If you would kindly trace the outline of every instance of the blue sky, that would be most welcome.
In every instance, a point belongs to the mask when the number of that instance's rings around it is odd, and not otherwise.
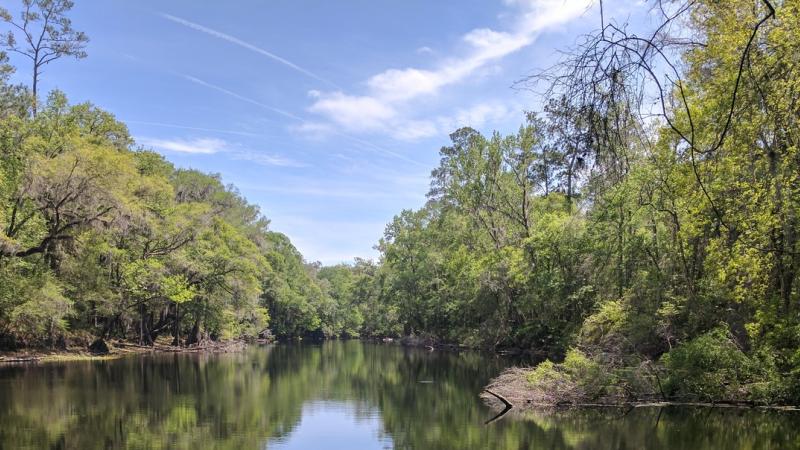
[[[221,174],[225,183],[232,183],[272,221],[271,229],[287,234],[308,260],[329,264],[378,255],[373,248],[391,217],[405,209],[423,206],[430,172],[438,163],[438,148],[448,143],[448,133],[466,124],[485,132],[517,130],[523,119],[523,109],[538,109],[535,94],[510,88],[517,79],[557,62],[558,52],[575,43],[579,35],[599,25],[598,9],[587,0],[511,0],[383,1],[239,0],[235,2],[81,0],[71,14],[74,27],[90,35],[87,60],[59,60],[46,68],[41,84],[43,91],[59,87],[75,102],[91,101],[126,122],[138,143],[162,153],[176,165]],[[29,68],[17,59],[16,81],[27,81]],[[615,15],[628,14],[632,1],[609,6]]]

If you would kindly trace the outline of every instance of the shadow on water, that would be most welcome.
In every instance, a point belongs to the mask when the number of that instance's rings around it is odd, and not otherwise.
[[[0,367],[0,449],[44,448],[85,449],[112,448],[154,449],[163,448],[222,448],[431,449],[759,449],[800,447],[800,414],[760,410],[681,408],[638,408],[626,414],[612,411],[590,410],[513,413],[485,426],[484,422],[495,414],[477,398],[484,385],[507,364],[506,360],[473,353],[447,353],[352,341],[253,347],[241,353],[216,355],[158,355],[106,361]]]

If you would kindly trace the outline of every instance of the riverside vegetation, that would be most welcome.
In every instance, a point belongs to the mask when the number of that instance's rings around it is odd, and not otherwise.
[[[401,211],[388,225],[378,247],[381,259],[327,267],[306,263],[285,235],[268,230],[268,219],[217,176],[175,168],[160,155],[136,146],[124,125],[92,104],[69,105],[63,93],[53,91],[41,105],[28,87],[8,85],[5,64],[0,106],[0,331],[4,346],[53,346],[77,340],[119,337],[149,344],[166,334],[177,344],[257,335],[267,329],[279,337],[411,337],[491,349],[524,349],[547,359],[534,368],[508,370],[492,384],[507,397],[534,403],[616,403],[640,400],[719,401],[777,404],[800,403],[800,210],[800,0],[652,2],[659,26],[636,33],[611,20],[580,41],[559,66],[520,83],[524,87],[536,81],[546,85],[542,111],[528,113],[518,133],[484,135],[471,128],[456,129],[432,174],[428,201],[421,209]]]

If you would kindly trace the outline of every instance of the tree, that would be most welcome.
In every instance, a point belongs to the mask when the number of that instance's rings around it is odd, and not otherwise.
[[[90,38],[84,33],[73,29],[71,21],[66,14],[75,4],[69,0],[23,0],[23,9],[18,20],[14,20],[12,16],[6,9],[0,8],[0,18],[16,30],[9,30],[2,39],[2,45],[10,51],[22,55],[32,61],[32,79],[31,86],[33,98],[32,110],[35,117],[37,110],[37,102],[38,84],[44,66],[66,55],[80,59],[87,56],[85,48]]]

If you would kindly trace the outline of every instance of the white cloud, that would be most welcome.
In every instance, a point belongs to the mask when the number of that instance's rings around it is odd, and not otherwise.
[[[245,149],[220,139],[212,138],[171,139],[149,138],[145,137],[137,140],[143,145],[160,151],[204,155],[224,153],[232,159],[250,161],[261,165],[287,167],[303,167],[307,165],[279,155]]]
[[[307,167],[307,164],[302,163],[282,156],[268,153],[245,150],[237,150],[232,152],[231,157],[237,160],[243,160],[253,162],[257,164],[266,166],[289,167]]]
[[[325,123],[310,121],[284,110],[258,101],[254,99],[237,93],[189,75],[179,75],[185,79],[206,88],[214,90],[244,102],[252,104],[294,120],[299,123],[291,125],[288,129],[303,132],[309,131],[318,136],[323,132],[328,132],[339,136],[368,148],[373,152],[378,153],[405,161],[415,165],[422,166],[422,164],[401,154],[343,132]],[[321,98],[321,111],[348,113],[339,116],[339,124],[347,124],[344,128],[349,128],[353,122],[359,120],[357,107],[365,107],[364,111],[372,114],[372,122],[367,118],[360,118],[367,128],[379,126],[375,116],[383,116],[388,119],[389,110],[380,112],[381,105],[371,101],[368,97],[359,106],[357,98],[355,104],[343,94],[335,93],[331,95],[312,90],[308,96]],[[326,105],[325,100],[330,100]]]
[[[273,193],[296,197],[313,197],[345,199],[366,200],[396,198],[407,198],[419,201],[421,196],[415,193],[377,190],[372,186],[346,187],[341,187],[319,186],[315,187],[303,186],[262,186],[264,187],[252,188],[248,190]]]
[[[225,150],[227,145],[224,140],[213,138],[199,138],[186,140],[182,139],[168,139],[142,138],[138,141],[146,146],[163,151],[184,153],[197,154],[214,154]]]
[[[527,12],[524,14],[522,22],[529,28],[535,30],[559,26],[585,13],[592,5],[595,2],[591,0],[522,0],[517,2],[528,8]]]
[[[421,54],[433,54],[434,52],[435,51],[431,48],[427,46],[424,46],[417,49],[416,48],[416,53]]]
[[[448,70],[434,71],[410,68],[401,70],[391,69],[371,77],[367,83],[376,101],[387,103],[400,100],[408,100],[420,95],[436,93],[440,87],[449,82],[452,75]]]
[[[407,120],[400,126],[394,127],[390,132],[392,137],[406,141],[411,141],[434,136],[441,134],[440,128],[435,121],[425,120]]]
[[[309,218],[302,216],[278,213],[271,216],[271,229],[278,231],[291,231],[292,242],[302,254],[328,265],[344,262],[352,262],[355,257],[377,258],[378,254],[372,247],[372,243],[376,242],[382,235],[386,224],[382,221],[377,221],[327,220],[323,218]]]
[[[441,130],[445,132],[464,126],[481,127],[487,124],[500,122],[518,114],[518,109],[501,103],[480,103],[467,108],[457,110],[456,113],[449,117],[439,117],[438,122]]]
[[[495,31],[487,28],[483,28],[473,30],[463,36],[463,40],[471,45],[477,50],[471,58],[464,59],[464,65],[468,66],[481,65],[488,60],[505,56],[522,48],[530,44],[533,37],[531,33],[511,34],[513,33]]]
[[[308,121],[289,126],[289,130],[297,135],[299,135],[312,140],[321,140],[326,138],[330,135],[335,133],[335,129],[333,124],[326,122],[313,122]]]
[[[317,101],[308,109],[312,112],[320,113],[327,116],[334,122],[344,126],[353,131],[370,131],[382,127],[385,122],[393,118],[396,114],[393,108],[373,97],[367,96],[351,96],[338,92],[328,94],[320,94]]]
[[[497,102],[476,103],[469,107],[456,110],[454,114],[446,116],[440,116],[427,120],[406,120],[402,126],[391,130],[391,135],[398,139],[411,141],[423,138],[446,135],[456,129],[465,126],[480,128],[485,125],[499,123],[519,114],[519,109]]]
[[[359,117],[370,108],[359,109],[354,102],[350,102],[348,97],[344,96],[337,99],[347,103],[347,108],[342,108],[337,116],[329,118],[330,122],[306,122],[291,129],[296,132],[315,139],[321,139],[332,134],[342,135],[337,130],[337,125],[344,127],[353,132],[382,132],[396,139],[404,141],[415,141],[421,139],[445,135],[460,127],[467,126],[478,128],[488,125],[500,123],[519,114],[522,108],[497,102],[480,102],[465,108],[457,109],[453,114],[436,116],[424,119],[418,119],[403,117],[394,112],[381,120],[377,114],[367,117]],[[347,137],[355,142],[365,144],[365,142],[351,136]],[[377,107],[373,102],[364,101],[364,103]],[[355,122],[360,118],[361,122],[356,125]]]
[[[445,87],[465,80],[487,70],[491,73],[497,69],[488,65],[532,44],[539,33],[549,28],[561,25],[579,16],[589,8],[592,0],[511,0],[506,3],[516,8],[517,19],[508,31],[499,31],[486,28],[473,29],[462,36],[462,40],[468,46],[468,51],[459,57],[442,58],[433,70],[411,67],[399,69],[392,68],[374,75],[366,80],[367,93],[362,95],[351,95],[340,91],[326,92],[313,91],[308,94],[315,101],[308,109],[347,131],[356,132],[382,132],[403,140],[413,140],[434,135],[442,123],[451,120],[458,122],[463,118],[470,118],[468,114],[450,118],[424,119],[414,118],[412,100],[435,96]],[[488,109],[484,107],[471,112],[473,118],[485,121],[494,116],[502,115],[496,106]]]

